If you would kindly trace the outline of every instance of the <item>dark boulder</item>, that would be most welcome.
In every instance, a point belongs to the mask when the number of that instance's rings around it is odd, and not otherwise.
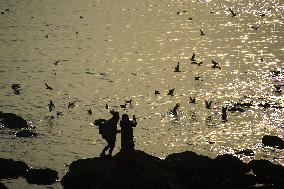
[[[93,158],[78,160],[72,163],[69,168],[69,172],[62,178],[61,183],[65,189],[82,188],[95,189],[133,189],[131,188],[140,189],[148,188],[151,189],[170,189],[174,188],[181,189],[185,188],[179,183],[174,175],[168,172],[162,168],[162,161],[158,158],[149,155],[141,151],[135,151],[132,157],[132,164],[127,164],[124,160],[123,154],[119,153],[113,157],[103,158]]]
[[[25,120],[21,117],[15,114],[11,113],[6,113],[0,112],[0,125],[1,123],[4,127],[9,128],[15,129],[26,128],[28,127],[27,122],[26,120]]]
[[[45,169],[31,169],[26,172],[24,176],[28,183],[33,184],[44,185],[48,185],[53,184],[57,179],[58,181],[58,175],[57,171],[47,168],[43,168]]]
[[[258,183],[270,184],[279,185],[283,185],[284,187],[284,167],[280,165],[276,164],[274,164],[271,162],[267,160],[254,160],[250,161],[248,165],[249,165],[253,172],[256,176],[258,181]]]
[[[263,188],[280,188],[284,186],[283,167],[269,162],[258,162],[259,160],[252,161],[248,164],[244,163],[235,156],[227,154],[218,156],[214,159],[194,153],[189,151],[180,153],[170,154],[163,160],[153,156],[149,155],[142,151],[136,151],[131,155],[127,154],[127,156],[121,152],[112,157],[98,157],[74,161],[69,167],[69,172],[62,178],[61,183],[64,189],[86,188],[91,189],[143,189],[147,188],[154,189],[180,189],[191,188],[195,189],[204,188],[210,188],[214,189],[227,188],[237,189],[254,188],[257,183],[263,184]],[[249,173],[252,169],[255,175]]]
[[[176,153],[168,155],[165,159],[164,162],[167,169],[177,175],[178,178],[184,183],[188,186],[190,186],[194,188],[207,188],[213,185],[211,180],[207,178],[208,172],[207,174],[208,167],[212,164],[213,160],[210,158],[205,156],[197,155],[195,152],[187,151],[186,152]]]
[[[238,175],[245,174],[250,171],[250,170],[249,166],[238,158],[230,154],[224,154],[218,156],[214,159],[214,163],[213,167],[217,170],[216,174],[220,174],[228,176],[229,175],[235,176]]]
[[[235,154],[240,155],[250,156],[254,156],[256,154],[250,149],[245,149],[235,152]]]
[[[30,130],[22,130],[18,132],[17,131],[15,135],[18,137],[36,137],[38,134]]]
[[[8,189],[4,184],[0,182],[0,189]]]
[[[277,136],[275,136],[265,135],[264,137],[263,135],[262,142],[263,144],[267,146],[278,148],[280,149],[284,149],[284,141],[282,139]]]
[[[187,152],[172,154],[166,157],[165,161],[169,170],[173,171],[181,180],[184,183],[190,188],[220,188],[248,187],[254,185],[255,181],[254,176],[247,176],[246,174],[249,170],[248,165],[243,162],[236,157],[229,155],[221,155],[214,159],[205,156],[197,155],[196,153],[187,151]]]
[[[26,163],[25,163],[21,161],[15,161],[11,159],[6,159],[0,158],[0,179],[12,178],[16,178],[20,176],[23,176],[29,168]]]

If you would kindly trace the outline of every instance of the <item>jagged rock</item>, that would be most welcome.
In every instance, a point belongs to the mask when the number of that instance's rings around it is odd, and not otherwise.
[[[25,120],[21,117],[15,114],[11,113],[6,113],[0,112],[0,123],[5,127],[15,129],[26,128],[28,127],[27,122],[26,120]]]
[[[218,174],[224,174],[228,176],[229,175],[234,175],[232,176],[244,174],[250,171],[250,169],[248,165],[236,157],[230,154],[224,154],[217,156],[214,160],[214,167],[217,169],[223,168],[220,170],[218,170]]]
[[[18,137],[36,137],[38,134],[32,131],[28,130],[22,130],[18,132],[17,131],[15,135]]]
[[[250,161],[248,165],[249,165],[253,172],[256,176],[258,181],[258,183],[271,184],[284,186],[284,167],[280,165],[276,164],[274,164],[271,162],[267,160],[254,160]]]
[[[241,154],[247,156],[253,156],[256,154],[250,149],[245,149],[238,151],[234,154]]]
[[[58,175],[57,171],[47,168],[43,168],[45,169],[31,169],[26,172],[24,176],[28,183],[32,184],[47,185],[53,184],[57,179],[58,181]]]
[[[227,154],[219,156],[215,160],[205,156],[197,155],[195,152],[186,152],[178,153],[169,155],[165,160],[168,164],[168,168],[174,172],[181,180],[184,183],[190,188],[219,188],[248,187],[254,185],[255,183],[254,177],[245,175],[246,172],[249,172],[249,169],[247,165],[236,157]]]
[[[135,163],[127,166],[123,160],[123,155],[119,153],[112,158],[93,158],[78,160],[72,163],[69,168],[69,172],[62,178],[61,183],[65,189],[81,188],[96,189],[134,189],[172,189],[170,188],[184,189],[184,187],[179,183],[174,175],[169,173],[162,168],[161,160],[158,158],[149,155],[141,151],[135,151],[133,158]]]
[[[0,189],[8,189],[4,184],[0,182]]]
[[[265,135],[262,139],[262,143],[267,146],[278,148],[280,149],[284,149],[284,141],[280,138],[277,136],[273,136]]]
[[[207,176],[207,175],[211,174],[207,172],[208,168],[212,163],[213,159],[210,158],[205,156],[198,155],[194,152],[188,151],[184,152],[171,154],[166,157],[164,161],[165,165],[169,171],[171,171],[175,174],[176,174],[179,179],[188,186],[190,186],[193,188],[210,188],[211,185],[212,187],[212,182]]]
[[[143,189],[181,189],[190,188],[194,189],[205,188],[210,188],[214,189],[225,188],[241,189],[254,188],[256,183],[264,183],[263,188],[280,188],[284,186],[283,171],[284,167],[268,163],[268,165],[252,161],[248,164],[244,163],[235,156],[227,154],[218,156],[214,159],[188,151],[169,155],[163,160],[140,151],[136,151],[132,156],[126,156],[121,152],[112,157],[108,157],[100,158],[98,157],[80,160],[71,163],[68,173],[62,178],[61,183],[64,189],[86,188],[91,189],[130,189],[134,188]],[[253,169],[256,176],[248,173]],[[261,166],[270,167],[269,170]]]
[[[26,163],[25,163],[21,161],[15,161],[11,159],[6,159],[0,158],[0,179],[12,178],[16,178],[25,174],[25,173],[29,168]]]

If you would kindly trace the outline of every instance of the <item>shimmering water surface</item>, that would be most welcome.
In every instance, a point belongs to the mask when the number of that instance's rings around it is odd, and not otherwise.
[[[106,143],[101,138],[96,127],[91,124],[95,119],[111,117],[104,105],[108,104],[110,109],[118,110],[120,114],[127,113],[131,116],[135,114],[138,119],[138,125],[135,131],[136,148],[162,158],[171,153],[189,150],[212,157],[225,153],[233,153],[237,150],[249,148],[256,152],[254,157],[237,156],[246,161],[263,158],[284,165],[284,151],[266,147],[261,144],[261,138],[266,134],[276,135],[283,138],[284,119],[283,114],[284,100],[283,93],[276,93],[273,85],[284,84],[284,29],[284,5],[282,0],[121,0],[60,0],[0,0],[0,11],[4,12],[0,17],[0,106],[2,111],[15,113],[24,117],[39,135],[35,138],[16,138],[13,130],[0,128],[0,149],[1,157],[24,161],[33,167],[47,167],[57,170],[61,178],[68,169],[68,164],[77,159],[98,156]],[[221,122],[221,108],[240,101],[252,102],[253,106],[242,112],[228,113],[228,122]],[[44,186],[28,185],[22,178],[15,180],[8,180],[4,182],[9,188],[45,188]],[[22,90],[20,95],[15,95],[11,88],[12,83],[20,83]],[[173,116],[169,113],[176,103],[180,103],[177,116]],[[132,105],[125,110],[119,107],[126,100],[132,99]],[[47,106],[49,99],[53,101],[57,108],[49,113]],[[190,58],[194,52],[198,62],[204,62],[200,66],[191,63]],[[205,100],[213,100],[212,109],[205,109]],[[221,69],[212,69],[212,60],[219,62]],[[69,101],[76,101],[76,107],[67,109]],[[120,150],[120,135],[118,135],[115,152]],[[167,95],[168,89],[175,88],[173,98]],[[267,103],[271,104],[271,108],[262,108],[257,105]],[[173,72],[177,62],[180,62],[180,72]],[[190,97],[196,97],[196,105],[188,103]],[[45,81],[55,90],[47,90],[44,85]],[[273,75],[271,70],[280,70],[281,74]],[[64,117],[56,116],[56,111],[62,112]],[[233,18],[228,8],[238,15]],[[53,184],[52,188],[61,188],[60,184]],[[154,95],[154,90],[159,90],[162,94]],[[93,115],[86,114],[91,107]],[[55,65],[56,60],[66,60]],[[204,31],[205,36],[200,36],[200,30]],[[202,80],[195,80],[198,75]],[[252,26],[259,27],[253,30]]]

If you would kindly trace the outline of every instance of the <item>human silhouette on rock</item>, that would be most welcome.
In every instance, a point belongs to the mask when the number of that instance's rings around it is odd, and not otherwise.
[[[136,127],[137,124],[136,119],[134,114],[133,116],[133,120],[130,120],[128,115],[127,114],[123,114],[120,122],[121,132],[121,151],[125,151],[130,152],[134,151],[134,142],[133,127]]]
[[[109,148],[109,156],[112,156],[112,153],[115,146],[116,138],[116,134],[118,133],[117,126],[119,119],[119,112],[114,111],[110,111],[111,115],[112,113],[112,118],[111,118],[108,120],[100,119],[95,122],[98,126],[99,124],[99,133],[103,136],[101,137],[107,141],[107,144],[102,151],[100,155],[102,157],[106,156],[106,152]]]

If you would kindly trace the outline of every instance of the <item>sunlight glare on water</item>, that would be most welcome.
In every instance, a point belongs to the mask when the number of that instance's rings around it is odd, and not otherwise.
[[[127,113],[131,116],[135,114],[139,122],[135,130],[135,148],[162,158],[169,154],[188,150],[212,157],[225,153],[232,153],[244,149],[252,149],[255,153],[254,157],[237,156],[246,161],[263,158],[284,165],[284,151],[263,146],[261,140],[264,135],[276,135],[283,139],[284,118],[283,113],[284,101],[283,92],[277,92],[274,85],[284,85],[284,49],[283,28],[284,6],[282,0],[173,0],[169,1],[149,0],[145,1],[131,0],[105,0],[87,1],[63,0],[37,1],[2,0],[0,6],[0,12],[9,7],[10,11],[0,15],[0,76],[0,106],[2,112],[11,112],[24,117],[40,136],[33,138],[17,138],[11,130],[1,128],[0,135],[1,157],[25,161],[31,167],[49,167],[58,171],[61,177],[66,173],[66,165],[77,159],[98,156],[105,144],[93,123],[95,119],[111,117],[105,105],[112,109],[118,110],[120,114]],[[237,103],[251,103],[251,107],[245,107],[243,112],[228,112],[228,122],[223,122],[221,118],[222,107],[231,107]],[[14,83],[20,83],[22,90],[20,95],[15,95],[10,87]],[[49,113],[47,105],[51,99],[57,108]],[[132,104],[125,109],[119,108],[127,100],[132,99]],[[177,103],[181,103],[176,115],[172,115],[171,111]],[[120,136],[118,135],[115,153],[120,150]],[[8,186],[14,186],[24,181],[9,181]],[[213,69],[212,59],[219,63],[220,68]],[[205,100],[212,103],[212,109],[205,108]],[[46,90],[44,83],[51,85],[55,90]],[[173,72],[178,62],[180,63],[180,72]],[[68,103],[74,101],[76,107],[68,109]],[[189,103],[191,97],[196,97],[196,104]],[[167,95],[170,89],[174,89],[174,96]],[[87,115],[87,109],[92,109],[93,115]],[[195,62],[189,60],[195,52]],[[56,116],[56,111],[62,112],[63,116]],[[229,8],[235,12],[237,16],[232,16]],[[55,184],[53,188],[61,188],[60,184]],[[269,108],[262,107],[266,103],[270,104]],[[154,90],[159,90],[160,94],[155,95]],[[55,65],[56,60],[64,60]]]

